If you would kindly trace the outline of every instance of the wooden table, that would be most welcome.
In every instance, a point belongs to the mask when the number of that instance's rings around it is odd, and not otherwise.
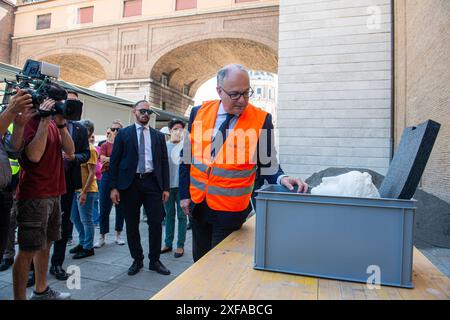
[[[312,300],[335,299],[357,300],[366,299],[392,299],[396,300],[411,299],[450,299],[450,279],[445,276],[419,251],[415,247],[414,252],[413,279],[415,289],[406,289],[383,286],[379,289],[370,290],[365,284],[278,273],[253,269],[254,232],[255,218],[251,217],[240,230],[235,232],[155,295],[151,299],[181,299],[185,300],[200,299],[288,299],[299,299]]]

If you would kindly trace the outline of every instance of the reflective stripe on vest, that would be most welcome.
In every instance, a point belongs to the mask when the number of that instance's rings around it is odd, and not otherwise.
[[[10,168],[11,166],[12,175],[16,175],[20,170],[20,166],[18,160],[13,159],[9,158]],[[13,132],[13,123],[11,123],[8,128],[8,131],[11,135]]]
[[[256,164],[252,162],[257,151],[258,139],[267,116],[266,112],[250,104],[239,117],[233,129],[236,136],[231,132],[216,154],[213,163],[210,163],[212,133],[221,101],[211,101],[204,103],[198,111],[190,135],[193,159],[191,165],[190,191],[192,201],[198,204],[205,200],[210,208],[217,211],[238,212],[245,210],[248,206],[253,189],[256,172]],[[256,133],[253,140],[249,139],[240,142],[235,139],[241,137],[243,133]],[[229,153],[233,156],[230,162]],[[204,159],[201,157],[209,157]]]
[[[206,189],[206,184],[199,181],[193,177],[191,175],[190,180],[191,185],[195,186],[197,189],[204,190]]]
[[[9,159],[11,169],[12,173],[12,175],[16,175],[19,172],[20,168],[19,162],[17,160]]]
[[[196,163],[196,161],[193,161],[192,166],[193,166],[198,169],[198,170],[202,172],[206,172],[209,167],[206,165],[202,163]]]
[[[254,173],[256,172],[256,165],[254,168],[247,170],[229,170],[216,167],[213,168],[211,174],[225,178],[244,178],[249,177]]]
[[[208,187],[208,194],[232,197],[236,197],[243,196],[249,194],[251,194],[253,190],[253,185],[251,185],[251,186],[239,188],[223,188],[219,187],[211,186]]]

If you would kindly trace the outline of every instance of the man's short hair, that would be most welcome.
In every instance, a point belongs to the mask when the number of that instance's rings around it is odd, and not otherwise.
[[[217,86],[223,86],[224,80],[227,76],[230,71],[234,69],[235,69],[239,70],[248,74],[248,70],[243,66],[239,64],[229,64],[220,69],[217,74]]]
[[[134,108],[135,108],[141,103],[148,103],[150,106],[150,104],[147,100],[143,99],[144,100],[140,100],[135,103],[133,107]]]
[[[112,123],[113,126],[115,124],[120,126],[120,128],[123,128],[123,125],[121,121],[119,120],[114,120]],[[111,128],[110,126],[109,128]]]
[[[178,119],[171,119],[168,124],[168,127],[170,131],[175,125],[180,124],[184,130],[185,127],[185,123],[182,120]]]
[[[91,136],[94,132],[95,126],[94,128],[94,123],[92,121],[85,119],[87,120],[83,120],[79,122],[87,129],[89,136]]]
[[[67,93],[68,94],[72,94],[76,96],[78,99],[79,96],[77,92],[72,90],[68,90]]]

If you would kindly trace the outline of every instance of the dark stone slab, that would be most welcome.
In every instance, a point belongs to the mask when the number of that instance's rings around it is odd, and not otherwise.
[[[414,195],[413,199],[417,200],[417,206],[415,218],[414,217],[415,222],[414,235],[415,241],[419,240],[438,247],[450,248],[450,204],[445,201],[422,190],[418,189]]]
[[[450,203],[447,202],[420,189],[417,189],[413,197],[417,201],[416,206],[416,212],[414,220],[414,245],[421,244],[425,244],[442,248],[450,248]],[[321,183],[323,177],[331,177],[353,171],[367,172],[372,175],[372,181],[378,189],[384,180],[384,176],[372,170],[360,168],[328,168],[319,172],[315,173],[305,181],[314,188]]]
[[[412,199],[424,171],[440,128],[440,124],[431,120],[429,120],[415,127],[409,127],[404,130],[398,147],[385,178],[379,190],[381,198]]]

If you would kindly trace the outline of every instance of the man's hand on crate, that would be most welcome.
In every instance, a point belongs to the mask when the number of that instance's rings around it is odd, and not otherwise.
[[[300,179],[287,176],[286,176],[281,179],[280,184],[286,187],[291,191],[294,190],[294,186],[297,185],[298,187],[297,193],[306,193],[308,190],[308,184],[307,184]]]

